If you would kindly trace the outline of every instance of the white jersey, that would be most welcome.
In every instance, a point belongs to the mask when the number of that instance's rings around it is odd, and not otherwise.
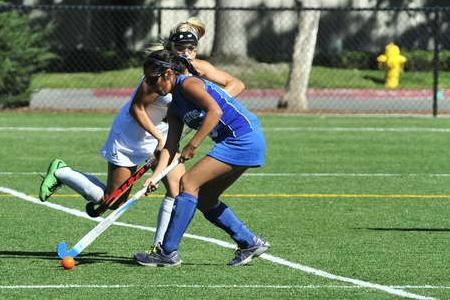
[[[132,104],[132,100],[138,89],[137,87],[132,95],[130,100],[121,108],[113,123],[107,140],[101,150],[102,156],[108,161],[118,166],[130,167],[138,165],[147,159],[152,152],[156,149],[158,142],[152,135],[142,128],[131,114],[130,109]],[[164,96],[159,96],[155,102],[146,106],[146,111],[149,118],[162,133],[166,139],[168,130],[168,124],[162,121],[166,115],[168,106],[172,99],[171,93]],[[142,84],[142,80],[138,86]]]

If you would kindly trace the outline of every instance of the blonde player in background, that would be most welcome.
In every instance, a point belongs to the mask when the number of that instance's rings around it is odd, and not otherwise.
[[[245,88],[244,83],[240,80],[225,72],[217,68],[208,62],[197,58],[198,46],[199,41],[204,35],[206,31],[204,23],[197,18],[192,17],[183,22],[178,24],[171,32],[168,44],[166,47],[169,50],[173,50],[179,54],[184,56],[189,59],[194,67],[198,72],[200,76],[214,82],[222,87],[230,96],[235,97],[239,95]]]

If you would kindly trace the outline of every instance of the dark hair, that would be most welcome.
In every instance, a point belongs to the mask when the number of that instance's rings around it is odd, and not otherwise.
[[[175,71],[175,73],[180,74],[184,73],[186,69],[193,75],[199,75],[198,71],[194,67],[190,61],[185,57],[174,53],[168,50],[161,50],[150,53],[146,59],[143,66],[144,70],[151,66],[159,66],[159,72],[162,73],[167,69],[171,69]]]

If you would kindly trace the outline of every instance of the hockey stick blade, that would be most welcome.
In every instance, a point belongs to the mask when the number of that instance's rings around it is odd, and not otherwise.
[[[68,245],[64,242],[58,243],[57,248],[58,257],[63,258],[66,256],[70,256],[74,258],[77,256],[97,238],[107,229],[124,213],[133,205],[137,202],[140,197],[144,195],[147,191],[147,187],[144,187],[136,193],[131,199],[127,200],[124,204],[114,211],[99,223],[90,231],[71,249],[67,250]],[[159,182],[163,178],[171,171],[180,163],[180,159],[175,160],[168,166],[157,176],[155,178],[155,183]]]
[[[69,245],[65,242],[59,242],[57,246],[57,250],[58,256],[62,259],[67,256],[76,257],[78,254],[72,248],[71,251],[67,251],[67,246]]]

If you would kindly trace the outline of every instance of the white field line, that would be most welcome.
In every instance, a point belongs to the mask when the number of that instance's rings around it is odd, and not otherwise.
[[[82,288],[129,288],[134,286],[132,285],[2,285],[1,284],[0,289],[63,289]]]
[[[0,127],[0,131],[19,131],[34,132],[38,131],[47,132],[98,132],[109,131],[109,128],[103,127],[105,128],[99,127]]]
[[[377,132],[397,132],[401,133],[410,132],[421,132],[425,133],[429,132],[446,133],[450,133],[450,128],[420,127],[269,127],[263,129],[267,132],[276,131],[274,132],[285,131],[293,132],[291,131],[306,132]],[[109,131],[109,127],[22,127],[4,126],[0,127],[0,131],[24,131],[35,132],[39,131],[46,132],[104,132]]]
[[[394,295],[407,298],[425,300],[431,300],[435,298],[420,295],[408,292],[402,289],[392,287],[357,279],[332,274],[322,270],[317,269],[297,263],[291,262],[282,258],[267,254],[260,255],[260,257],[271,262],[321,277],[333,280],[349,283],[359,287],[378,290]],[[84,212],[74,209],[69,208],[56,204],[48,202],[42,202],[36,198],[30,196],[21,192],[5,187],[0,187],[0,192],[9,194],[32,203],[42,205],[77,216],[93,220],[99,222],[103,220],[103,218],[92,219]],[[234,249],[235,245],[221,240],[190,234],[186,234],[183,236],[190,238],[203,241],[221,246],[221,247]],[[119,222],[115,222],[114,224],[120,226],[139,229],[154,232],[156,228]]]
[[[88,284],[84,285],[74,284],[68,285],[0,285],[0,289],[58,289],[89,288],[97,289],[98,288],[141,288],[167,288],[190,289],[268,289],[361,289],[365,287],[353,285],[201,285],[179,284],[154,284],[142,286],[143,285],[114,285]],[[406,288],[411,289],[450,289],[450,286],[437,286],[425,285],[423,286],[401,285],[399,286],[390,286],[388,287],[402,289]]]
[[[450,177],[450,173],[256,173],[248,172],[250,173],[245,173],[241,176],[248,177],[292,177],[296,176],[301,177]],[[36,176],[45,175],[45,172],[20,172],[0,171],[0,176]],[[108,174],[105,172],[85,172],[91,175],[98,176],[105,176]]]
[[[274,127],[272,128],[264,128],[264,131],[291,131],[306,132],[396,132],[403,133],[407,132],[414,133],[419,132],[427,133],[431,132],[444,133],[450,133],[450,128],[436,128],[414,127]]]

